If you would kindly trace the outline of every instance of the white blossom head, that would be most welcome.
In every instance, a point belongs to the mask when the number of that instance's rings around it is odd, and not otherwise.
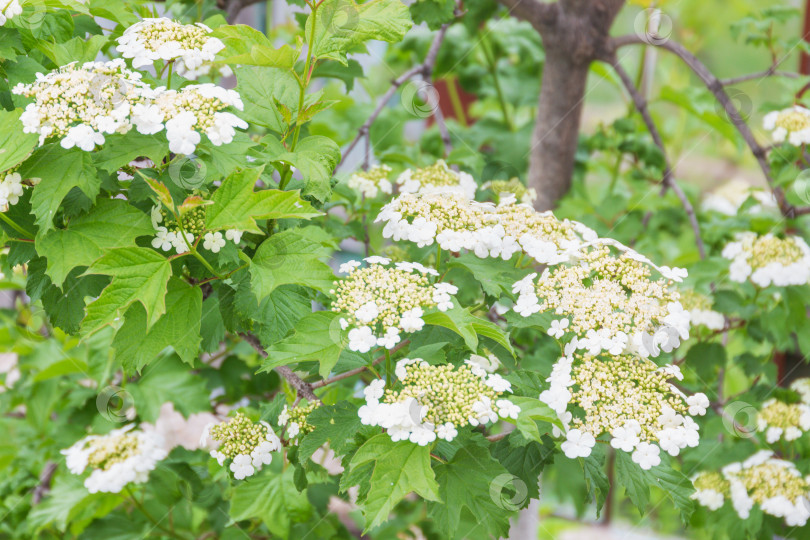
[[[426,194],[441,193],[457,193],[468,199],[474,199],[478,187],[476,182],[470,174],[451,169],[444,160],[439,160],[434,164],[426,167],[406,170],[400,174],[396,181],[401,193],[422,193]]]
[[[282,449],[280,441],[267,422],[254,423],[239,411],[233,418],[210,427],[208,431],[208,437],[219,443],[218,448],[209,452],[223,467],[226,461],[230,460],[229,468],[236,479],[240,480],[253,475],[272,460],[271,452]]]
[[[783,239],[770,234],[759,236],[751,231],[736,234],[735,240],[724,247],[721,255],[732,262],[729,267],[729,278],[737,283],[749,280],[758,287],[779,286],[796,286],[810,283],[810,248],[804,240],[797,236],[788,236]]]

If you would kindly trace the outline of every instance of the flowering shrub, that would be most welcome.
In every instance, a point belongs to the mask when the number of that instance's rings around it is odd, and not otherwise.
[[[228,537],[242,533],[259,538],[502,538],[509,534],[511,520],[535,500],[588,515],[625,510],[618,497],[706,535],[803,537],[809,516],[810,381],[791,381],[791,357],[810,354],[810,258],[798,171],[807,137],[808,110],[798,106],[767,114],[764,123],[777,146],[764,159],[780,181],[769,191],[736,185],[716,190],[697,211],[675,181],[657,144],[630,115],[582,140],[582,162],[614,174],[609,182],[582,182],[551,212],[533,208],[542,194],[502,161],[528,132],[534,108],[515,95],[508,104],[497,78],[505,69],[522,89],[543,51],[532,29],[487,8],[439,2],[320,0],[270,35],[228,22],[213,1],[170,0],[162,3],[61,0],[0,0],[0,286],[14,293],[11,307],[0,310],[0,472],[0,536],[13,538]],[[400,88],[401,107],[380,107],[371,118],[352,90],[364,71],[352,55],[376,41],[388,42],[386,61],[397,67],[418,53],[420,65],[405,73],[430,87],[436,70],[447,81],[477,81],[482,112],[476,122],[444,121],[440,109],[416,146],[400,136],[404,111],[421,118],[422,98]],[[490,79],[441,41],[447,35],[470,48],[479,28],[494,41],[484,45]],[[361,165],[346,159],[361,139],[367,143]],[[435,30],[428,45],[413,23]],[[370,125],[380,115],[390,134]],[[454,140],[477,148],[450,148]]]

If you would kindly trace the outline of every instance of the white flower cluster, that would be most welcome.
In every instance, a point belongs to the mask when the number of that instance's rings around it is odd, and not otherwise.
[[[509,400],[501,398],[503,392],[511,392],[511,384],[498,374],[489,373],[475,361],[467,360],[464,365],[457,367],[449,364],[433,366],[419,358],[409,359],[405,358],[397,362],[395,373],[402,387],[398,390],[386,389],[383,379],[374,380],[364,391],[366,404],[359,409],[358,414],[363,424],[385,428],[393,441],[408,440],[423,447],[438,439],[452,441],[458,434],[458,430],[466,425],[476,426],[497,421],[499,417],[517,419],[521,409]]]
[[[576,346],[594,355],[604,351],[614,354],[636,352],[644,357],[657,356],[661,351],[670,352],[689,337],[690,317],[679,302],[679,293],[673,286],[673,282],[682,280],[687,270],[655,266],[645,257],[628,249],[619,257],[612,255],[609,247],[615,244],[600,240],[579,253],[572,263],[545,269],[540,278],[535,272],[514,284],[513,293],[519,295],[513,310],[526,317],[538,312],[552,312],[562,318],[553,321],[548,333],[558,339],[568,336],[577,337]],[[663,277],[657,280],[651,280],[652,269],[656,269]]]
[[[773,452],[764,450],[758,452],[743,462],[733,463],[726,466],[719,472],[702,472],[693,479],[696,491],[691,497],[710,510],[716,510],[722,507],[726,498],[730,498],[733,508],[741,519],[747,519],[755,503],[765,513],[784,520],[788,527],[800,527],[805,525],[810,517],[810,476],[804,477],[792,462],[773,458]]]
[[[722,330],[725,326],[725,319],[722,313],[712,310],[712,300],[708,297],[692,290],[681,291],[681,296],[680,301],[684,308],[689,312],[691,325],[695,327],[700,325],[704,326],[710,330]]]
[[[774,399],[768,399],[762,406],[757,416],[757,430],[765,433],[766,440],[770,445],[782,439],[786,441],[794,441],[810,430],[810,406],[804,403],[787,403]]]
[[[440,193],[457,193],[468,199],[474,199],[478,187],[476,182],[469,173],[455,171],[448,166],[444,160],[439,160],[433,165],[413,170],[409,168],[400,174],[396,181],[401,193],[421,193],[425,194]]]
[[[749,208],[750,213],[760,213],[766,210],[774,210],[778,208],[776,200],[772,192],[762,189],[752,187],[746,180],[733,179],[720,186],[704,197],[701,207],[704,212],[713,211],[730,216],[736,216],[742,206],[749,197],[753,197],[759,203]]]
[[[230,107],[240,111],[245,109],[238,92],[209,83],[197,85],[189,85],[178,91],[158,87],[155,99],[149,103],[134,106],[132,111],[133,121],[141,134],[153,134],[161,132],[165,128],[170,150],[178,154],[193,154],[203,132],[214,146],[220,146],[232,142],[237,128],[246,129],[248,124],[237,116],[224,110]]]
[[[709,404],[707,397],[701,393],[686,397],[667,380],[672,377],[682,378],[679,369],[673,365],[660,368],[650,361],[631,355],[608,356],[600,357],[574,352],[576,347],[569,343],[566,355],[557,361],[549,378],[550,387],[540,395],[540,400],[548,404],[558,415],[566,431],[566,441],[562,443],[562,449],[568,458],[588,457],[599,435],[609,434],[611,446],[632,454],[632,460],[645,470],[660,464],[660,451],[663,450],[676,457],[683,448],[697,446],[699,440],[698,425],[690,416],[704,415]],[[580,410],[584,411],[584,417],[574,416]],[[553,435],[563,435],[555,426]]]
[[[726,245],[721,253],[723,257],[732,261],[729,267],[729,278],[736,282],[744,282],[748,280],[760,287],[767,287],[772,284],[778,286],[804,285],[810,282],[810,248],[804,240],[797,236],[791,236],[781,239],[770,234],[759,236],[752,232],[742,232],[735,235],[735,241]]]
[[[90,476],[85,479],[84,484],[90,493],[102,492],[118,493],[129,483],[147,483],[150,471],[154,470],[158,462],[167,456],[161,437],[154,432],[147,432],[131,429],[135,425],[131,424],[102,436],[91,435],[82,439],[69,448],[61,451],[66,457],[66,464],[71,473],[78,475],[83,473],[88,468],[92,469]]]
[[[108,62],[71,63],[47,74],[37,73],[35,82],[27,85],[20,83],[13,88],[12,93],[36,99],[27,105],[20,119],[24,127],[24,133],[39,133],[41,146],[49,137],[61,137],[61,147],[68,148],[77,147],[91,152],[96,146],[105,142],[104,134],[125,133],[132,129],[131,109],[153,98],[154,91],[141,80],[141,74],[127,69],[125,62],[119,58]]]
[[[137,69],[153,65],[155,61],[175,62],[181,75],[194,75],[205,63],[213,61],[217,53],[226,48],[221,40],[210,36],[212,29],[201,23],[184,25],[167,18],[147,18],[127,28],[119,39],[117,49],[124,58],[132,59],[133,67]]]
[[[226,230],[224,234],[219,231],[213,231],[205,232],[205,212],[204,207],[198,206],[185,212],[180,215],[183,225],[182,230],[174,217],[168,214],[158,206],[154,206],[151,212],[152,225],[156,232],[152,242],[153,247],[167,252],[173,250],[179,254],[189,252],[189,246],[193,246],[201,239],[203,244],[203,248],[217,254],[226,244],[226,239],[238,244],[240,243],[243,231],[232,229]]]
[[[388,177],[392,169],[385,165],[378,165],[366,171],[359,171],[351,175],[347,182],[348,187],[359,192],[366,198],[375,198],[380,192],[391,195],[393,187]]]
[[[810,378],[800,378],[795,380],[790,384],[790,388],[799,394],[802,402],[806,404],[810,404]]]
[[[179,154],[190,154],[194,152],[203,132],[214,146],[231,143],[238,128],[245,129],[249,124],[226,110],[230,107],[243,111],[243,104],[238,93],[212,84],[190,85],[178,91],[162,87],[153,89],[141,81],[141,74],[128,70],[122,59],[106,62],[89,62],[80,66],[74,62],[45,75],[38,73],[35,83],[27,85],[21,83],[14,87],[13,93],[36,99],[33,103],[28,104],[20,119],[26,133],[39,133],[41,145],[50,137],[61,137],[61,144],[65,149],[76,147],[89,152],[105,142],[105,134],[126,133],[135,127],[140,134],[151,135],[165,130],[171,152]]]
[[[500,203],[514,199],[520,203],[530,205],[536,200],[537,194],[535,188],[528,188],[517,178],[512,178],[508,181],[502,180],[496,180],[488,181],[481,185],[481,190],[491,190],[495,195],[496,201]]]
[[[289,410],[286,404],[278,417],[278,425],[286,425],[286,434],[289,439],[296,439],[300,435],[304,435],[314,430],[314,427],[306,421],[309,414],[321,405],[317,400],[307,404],[300,404]]]
[[[575,221],[557,219],[551,211],[539,213],[527,204],[515,204],[513,198],[502,196],[495,211],[503,231],[501,255],[506,259],[514,251],[522,251],[539,263],[553,265],[570,260],[572,256],[584,243],[596,241],[598,238],[595,232],[583,224]]]
[[[40,179],[29,179],[24,182],[20,174],[16,172],[12,169],[4,172],[0,172],[0,211],[4,212],[7,211],[9,206],[17,204],[23,193],[23,188],[28,185],[35,185]]]
[[[800,146],[810,142],[810,110],[800,106],[793,106],[793,107],[778,111],[773,111],[767,114],[763,120],[763,128],[772,132],[772,138],[775,143],[781,143],[787,140],[792,146]]]
[[[401,340],[400,333],[411,333],[421,330],[425,323],[422,318],[426,309],[434,307],[443,312],[453,307],[452,296],[459,290],[454,285],[439,282],[431,285],[428,276],[438,276],[437,272],[418,263],[397,262],[394,267],[387,267],[391,261],[386,258],[375,256],[364,259],[369,265],[363,268],[358,260],[342,264],[338,272],[349,274],[329,292],[335,296],[331,310],[344,315],[339,321],[343,330],[354,327],[349,333],[349,349],[364,353],[377,346],[391,349]]]
[[[229,467],[237,481],[251,476],[261,469],[263,465],[271,464],[272,459],[271,452],[281,450],[281,442],[267,422],[252,423],[243,413],[237,413],[234,417],[227,421],[217,424],[209,424],[204,431],[200,440],[200,447],[210,447],[209,439],[220,443],[218,448],[210,450],[210,455],[217,460],[220,466],[224,465],[226,460],[231,460]]]
[[[10,19],[21,14],[23,10],[19,0],[0,0],[0,26],[3,26]]]

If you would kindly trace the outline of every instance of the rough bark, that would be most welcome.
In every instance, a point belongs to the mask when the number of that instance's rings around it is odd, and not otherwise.
[[[591,62],[605,59],[609,53],[609,30],[624,0],[560,0],[555,3],[547,3],[536,0],[500,0],[514,16],[531,23],[541,36],[546,53],[536,124],[530,147],[528,184],[536,189],[538,196],[535,205],[538,210],[548,210],[570,189],[588,73]]]

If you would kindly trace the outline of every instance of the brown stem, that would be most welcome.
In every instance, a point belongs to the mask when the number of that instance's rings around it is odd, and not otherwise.
[[[285,378],[292,387],[295,388],[298,394],[310,401],[319,401],[319,399],[314,393],[311,385],[300,378],[287,366],[279,366],[274,368],[275,371]],[[247,333],[243,333],[239,335],[256,350],[261,355],[266,358],[268,355],[262,346],[258,338],[252,334]]]
[[[358,368],[336,375],[327,379],[311,383],[311,388],[316,389],[359,374],[367,370],[369,366],[363,366]],[[388,352],[392,354],[398,351],[410,343],[408,339],[400,343]],[[374,360],[371,365],[375,366],[384,361],[387,356],[383,355]]]
[[[662,196],[667,188],[671,188],[681,202],[688,217],[693,230],[701,259],[705,259],[706,252],[695,211],[690,201],[673,177],[673,173],[662,138],[650,114],[646,99],[639,93],[631,78],[615,57],[612,64],[631,97],[647,128],[654,142],[661,152],[664,160],[664,167]]]

